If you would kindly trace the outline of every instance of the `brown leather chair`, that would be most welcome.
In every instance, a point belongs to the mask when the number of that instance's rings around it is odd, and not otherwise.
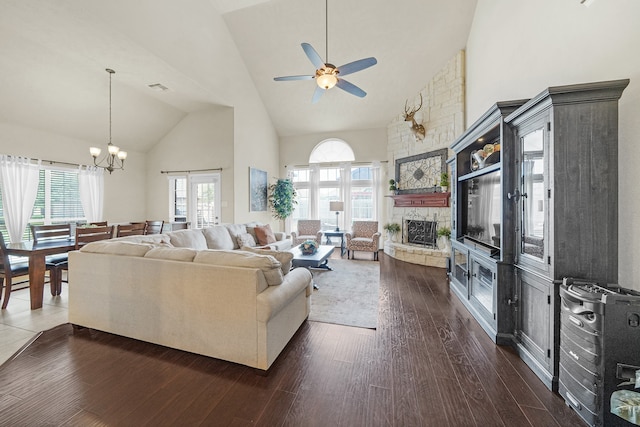
[[[162,232],[163,224],[164,226],[164,221],[153,221],[147,220],[146,222],[146,226],[144,234],[150,235],[151,234],[159,234]]]
[[[130,224],[122,224],[118,225],[116,237],[122,237],[134,235],[141,235],[145,234],[146,223],[132,223]]]
[[[0,297],[2,301],[2,309],[6,309],[12,289],[12,278],[18,276],[28,275],[28,269],[29,265],[28,261],[20,261],[12,263],[11,264],[9,256],[6,252],[5,240],[0,232]]]

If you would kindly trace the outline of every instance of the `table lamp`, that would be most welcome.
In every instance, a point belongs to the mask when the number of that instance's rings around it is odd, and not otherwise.
[[[339,228],[339,222],[338,217],[340,212],[344,210],[344,202],[340,201],[330,201],[330,211],[335,211],[336,213],[336,227],[335,231],[340,231]]]

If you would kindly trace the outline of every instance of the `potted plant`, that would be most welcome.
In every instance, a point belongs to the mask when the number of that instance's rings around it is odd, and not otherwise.
[[[396,236],[401,230],[401,226],[397,223],[386,223],[383,228],[388,233],[390,240],[396,241]]]
[[[442,249],[448,251],[450,250],[450,243],[451,229],[448,227],[440,227],[437,231],[438,241],[439,239],[438,246]]]
[[[394,179],[390,179],[389,182],[389,190],[394,194],[396,193],[397,189],[396,181]]]
[[[292,214],[294,209],[294,205],[298,203],[296,199],[297,194],[292,181],[288,179],[278,179],[277,182],[269,186],[270,194],[268,198],[273,216],[277,219],[284,220]]]
[[[447,172],[443,172],[440,176],[440,186],[442,190],[442,192],[447,192],[449,184],[449,176]]]

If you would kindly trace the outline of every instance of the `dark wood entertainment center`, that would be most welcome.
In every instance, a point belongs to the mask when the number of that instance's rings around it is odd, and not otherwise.
[[[558,372],[559,306],[558,281],[565,277],[578,277],[606,283],[618,283],[618,101],[629,79],[548,88],[532,99],[497,103],[450,146],[454,153],[448,161],[453,183],[451,191],[452,239],[450,287],[495,342],[502,345],[514,345],[521,357],[550,389],[557,389]]]

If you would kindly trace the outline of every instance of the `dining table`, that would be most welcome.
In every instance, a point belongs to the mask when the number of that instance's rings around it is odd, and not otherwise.
[[[6,252],[10,255],[22,257],[27,257],[29,261],[29,278],[30,300],[31,311],[42,308],[47,256],[68,252],[75,249],[75,239],[56,239],[58,240],[33,241],[25,241],[6,244]]]

